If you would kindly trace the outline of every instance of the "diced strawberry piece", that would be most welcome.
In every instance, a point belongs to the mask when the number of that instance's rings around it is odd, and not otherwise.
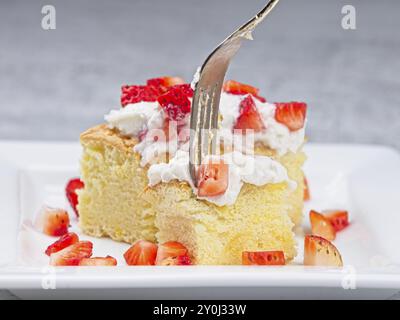
[[[78,178],[69,181],[66,187],[66,196],[70,204],[77,216],[79,216],[78,209],[77,211],[78,199],[77,190],[83,189],[84,187],[84,183]]]
[[[36,222],[36,228],[47,235],[52,236],[59,237],[67,233],[68,233],[69,221],[70,223],[69,217],[67,211],[62,209],[56,208],[44,207],[39,214],[38,218]]]
[[[165,93],[168,89],[168,87],[172,87],[171,86],[184,84],[185,82],[182,78],[178,77],[161,77],[159,78],[155,78],[147,80],[147,85],[159,88],[161,93]]]
[[[159,265],[162,266],[185,266],[192,265],[190,257],[187,255],[181,255],[183,256],[172,257],[166,258],[161,261]]]
[[[326,239],[322,237],[312,235],[308,235],[305,237],[304,248],[304,265],[309,266],[328,266],[339,267],[343,266],[343,263],[341,255],[338,250],[331,242]]]
[[[287,103],[276,103],[276,107],[275,116],[276,121],[287,126],[290,131],[296,131],[303,128],[305,123],[306,114],[307,108],[307,104],[300,102],[291,102]]]
[[[311,199],[309,186],[307,178],[304,175],[304,201],[309,201]]]
[[[144,101],[145,102],[155,102],[161,93],[157,87],[144,85],[126,85],[121,88],[122,93],[121,94],[121,104],[123,108],[127,105]]]
[[[117,260],[114,258],[110,256],[106,256],[108,257],[101,257],[85,258],[80,261],[79,266],[116,266],[117,264]]]
[[[349,221],[348,212],[344,210],[326,210],[322,212],[325,216],[331,223],[336,231],[337,232],[341,231],[349,225]]]
[[[79,238],[77,234],[71,232],[64,235],[58,240],[52,244],[46,249],[45,253],[49,256],[52,254],[62,250],[63,249],[78,242],[79,242]]]
[[[183,257],[188,256],[188,251],[187,249],[184,245],[179,242],[174,241],[170,241],[159,245],[159,246],[156,259],[156,265],[162,265],[163,261],[167,259],[171,259],[166,262],[164,263],[170,263],[172,258],[173,259],[175,259],[179,257]],[[180,258],[183,261],[188,259],[185,258]]]
[[[225,193],[228,187],[229,177],[229,166],[222,161],[216,162],[209,162],[211,163],[201,165],[198,170],[198,196],[202,197],[211,196],[217,196]]]
[[[191,84],[181,84],[177,85],[174,85],[172,88],[178,89],[182,91],[182,93],[188,97],[192,98],[194,94],[194,92],[190,85]]]
[[[159,103],[166,113],[168,118],[172,120],[178,121],[183,119],[189,113],[191,109],[191,103],[188,95],[187,88],[183,86],[174,86],[164,94],[159,97],[158,100]]]
[[[86,241],[81,241],[67,247],[62,250],[57,252],[50,255],[50,265],[55,266],[75,266],[79,265],[81,260],[85,258],[90,258],[92,254],[93,246],[92,242]]]
[[[223,86],[223,90],[228,93],[236,95],[243,95],[250,94],[262,102],[266,103],[266,99],[260,96],[259,95],[259,89],[249,85],[245,84],[233,80],[229,80],[225,82]]]
[[[265,127],[262,119],[258,111],[254,101],[249,94],[240,104],[240,114],[234,127],[234,129],[243,130],[253,130],[256,132],[262,131]]]
[[[333,226],[329,220],[323,215],[315,211],[311,210],[309,215],[311,224],[312,234],[315,235],[320,236],[331,241],[335,239],[336,237],[336,232]]]
[[[254,252],[250,252],[246,251],[242,253],[242,264],[245,265],[285,265],[285,257],[283,251],[272,251]]]
[[[138,240],[123,254],[127,264],[132,266],[135,265],[154,265],[156,259],[158,246],[151,242],[144,240]]]

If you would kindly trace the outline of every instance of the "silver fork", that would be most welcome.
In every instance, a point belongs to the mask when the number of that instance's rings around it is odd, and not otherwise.
[[[190,130],[191,128],[189,156],[190,155],[189,169],[193,183],[197,186],[197,171],[198,167],[208,155],[214,154],[218,145],[216,132],[218,125],[219,106],[222,87],[225,76],[230,62],[240,48],[243,39],[252,40],[252,31],[261,23],[277,4],[280,0],[270,0],[266,6],[254,17],[238,29],[222,42],[207,58],[198,72],[198,80],[196,84],[191,113]]]

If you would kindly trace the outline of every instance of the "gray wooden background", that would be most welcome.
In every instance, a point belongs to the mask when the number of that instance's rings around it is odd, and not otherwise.
[[[77,140],[80,131],[101,121],[104,113],[118,105],[120,85],[124,83],[139,83],[150,77],[167,74],[184,76],[188,80],[211,49],[238,25],[250,17],[264,4],[265,0],[115,0],[77,1],[0,0],[0,139]],[[228,77],[257,85],[270,101],[303,100],[309,103],[309,135],[312,141],[333,142],[354,142],[384,144],[400,148],[400,0],[282,0],[274,13],[255,33],[255,41],[247,43],[235,60]],[[57,29],[53,31],[41,30],[41,6],[50,3],[56,6]],[[341,26],[341,6],[351,3],[357,9],[357,30],[344,30]]]
[[[235,28],[254,14],[267,1],[263,0],[87,0],[0,0],[0,139],[61,140],[77,140],[81,131],[102,121],[102,115],[118,105],[120,84],[139,83],[150,77],[161,75],[180,75],[190,80],[194,72],[213,47]],[[328,142],[350,142],[383,144],[400,148],[400,0],[282,0],[276,10],[255,33],[255,41],[246,43],[230,68],[229,77],[258,86],[270,101],[303,100],[309,103],[309,134],[311,141]],[[41,30],[41,7],[52,3],[56,8],[57,29],[53,31]],[[357,29],[351,31],[341,28],[341,7],[346,4],[355,5],[357,12]]]

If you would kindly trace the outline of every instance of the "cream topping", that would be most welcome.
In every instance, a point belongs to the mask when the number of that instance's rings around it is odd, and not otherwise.
[[[297,152],[304,142],[304,128],[297,131],[292,132],[284,125],[275,121],[275,104],[261,102],[254,98],[259,113],[265,126],[265,130],[251,135],[236,134],[233,129],[240,113],[240,103],[246,96],[228,94],[224,92],[221,94],[220,111],[221,119],[220,127],[218,131],[219,139],[225,146],[232,146],[228,150],[233,150],[222,155],[216,156],[224,160],[229,166],[229,179],[228,188],[222,196],[201,198],[220,206],[229,205],[234,203],[244,183],[248,183],[260,186],[270,183],[276,183],[287,182],[292,188],[296,186],[288,177],[286,169],[278,162],[266,156],[253,155],[254,142],[259,142],[276,151],[279,155],[283,155],[290,151]],[[124,108],[112,111],[105,118],[111,128],[116,128],[124,135],[143,138],[133,149],[141,155],[141,166],[150,165],[148,171],[149,185],[153,186],[159,183],[167,183],[173,180],[186,181],[197,195],[197,190],[193,184],[189,172],[189,158],[187,136],[183,138],[179,135],[171,135],[169,141],[162,139],[154,139],[154,135],[162,134],[165,120],[164,112],[157,102],[142,102],[128,105]],[[176,132],[179,125],[179,132],[189,131],[189,114],[180,124],[170,122],[170,132]],[[237,138],[246,139],[246,144],[238,143]],[[170,159],[168,163],[165,157],[168,153]],[[157,163],[163,155],[162,163]]]

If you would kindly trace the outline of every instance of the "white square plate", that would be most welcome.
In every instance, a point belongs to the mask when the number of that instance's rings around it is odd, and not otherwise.
[[[339,234],[335,243],[343,255],[345,265],[344,269],[308,267],[302,267],[302,231],[298,231],[299,255],[291,265],[282,267],[201,266],[185,267],[126,267],[122,255],[128,245],[104,239],[81,236],[94,242],[94,256],[114,255],[121,266],[114,268],[48,268],[48,259],[42,251],[55,240],[36,232],[32,227],[32,222],[43,203],[68,207],[64,194],[64,187],[69,178],[77,176],[81,149],[77,143],[42,143],[0,142],[0,288],[8,289],[22,297],[101,297],[124,298],[242,298],[387,298],[400,290],[400,211],[398,203],[400,196],[400,155],[392,149],[377,146],[308,144],[306,151],[309,157],[305,169],[310,184],[312,199],[305,210],[316,209],[343,208],[349,210],[351,218],[351,226]],[[79,233],[77,222],[73,217],[73,230]],[[304,232],[310,229],[305,217]],[[41,290],[51,288],[58,290]]]

